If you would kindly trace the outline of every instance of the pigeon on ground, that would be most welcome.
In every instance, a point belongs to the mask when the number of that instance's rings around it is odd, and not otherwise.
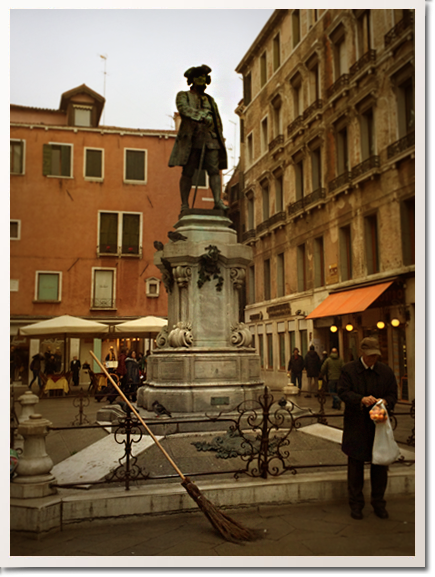
[[[162,415],[166,415],[170,417],[172,417],[171,413],[161,404],[156,400],[152,404],[153,409],[157,416],[158,417]]]
[[[287,399],[286,401],[285,397],[282,397],[278,402],[279,405],[283,408],[285,408],[287,404]]]
[[[170,231],[169,231],[167,235],[170,240],[174,242],[176,242],[180,240],[187,240],[187,237],[178,232]]]
[[[162,242],[156,240],[153,244],[154,244],[154,249],[155,247],[156,251],[162,251],[164,248],[164,246]]]

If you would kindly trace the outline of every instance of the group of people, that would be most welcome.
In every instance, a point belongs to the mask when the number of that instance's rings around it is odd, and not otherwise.
[[[302,373],[305,368],[308,382],[306,398],[310,398],[313,394],[318,396],[319,382],[321,382],[324,389],[331,393],[333,403],[331,407],[340,410],[341,408],[340,398],[337,395],[337,387],[338,381],[344,362],[339,356],[336,348],[332,348],[330,355],[324,350],[322,360],[316,351],[314,345],[311,345],[304,359],[299,353],[299,349],[295,348],[288,364],[288,373],[291,378],[291,382],[298,387],[300,396],[302,389]]]
[[[108,372],[117,376],[120,388],[127,397],[134,403],[137,398],[137,390],[141,383],[146,377],[147,356],[151,353],[148,351],[146,356],[140,352],[138,353],[134,350],[129,351],[123,348],[117,356],[112,345],[105,359]],[[117,390],[108,381],[108,391],[106,391],[108,401],[111,405],[118,395]]]
[[[388,478],[388,466],[372,464],[372,455],[376,426],[370,415],[370,410],[378,401],[382,401],[388,412],[392,411],[397,401],[397,384],[395,375],[390,367],[379,361],[381,354],[378,341],[372,337],[366,337],[360,343],[360,358],[345,364],[339,356],[337,349],[333,348],[329,356],[324,352],[324,360],[320,358],[312,344],[304,360],[295,347],[287,369],[292,377],[292,381],[301,391],[302,371],[306,368],[310,391],[318,378],[327,383],[328,389],[332,396],[334,408],[341,408],[341,401],[344,405],[342,450],[348,457],[348,471],[347,475],[349,504],[352,518],[358,520],[363,519],[363,511],[365,500],[363,492],[364,480],[364,463],[370,462],[371,502],[375,515],[382,519],[389,517],[386,507],[385,494]]]

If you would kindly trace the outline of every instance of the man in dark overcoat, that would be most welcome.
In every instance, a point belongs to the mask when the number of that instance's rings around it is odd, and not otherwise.
[[[211,68],[206,65],[191,67],[184,73],[191,90],[179,92],[176,97],[176,106],[181,118],[181,123],[169,161],[169,166],[183,166],[182,175],[180,179],[181,210],[189,208],[189,196],[192,186],[192,179],[196,169],[198,169],[202,159],[202,168],[207,171],[214,200],[214,208],[227,210],[227,206],[221,201],[221,192],[222,188],[220,170],[227,169],[227,156],[222,129],[222,123],[215,100],[209,94],[205,93],[206,86],[211,82],[210,74]]]
[[[364,482],[364,463],[372,461],[372,452],[376,425],[370,417],[369,411],[378,400],[382,399],[388,411],[392,411],[397,401],[397,383],[394,373],[389,367],[378,360],[381,354],[378,342],[375,338],[367,337],[360,342],[361,357],[357,360],[344,365],[338,384],[338,394],[341,400],[345,402],[342,450],[348,457],[348,492],[352,519],[363,519],[362,510],[364,506],[363,486]],[[375,514],[382,519],[388,518],[384,496],[387,485],[389,467],[371,464],[371,501]]]

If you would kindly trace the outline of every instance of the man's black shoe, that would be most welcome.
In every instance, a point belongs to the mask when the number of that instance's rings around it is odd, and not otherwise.
[[[351,511],[351,517],[354,519],[359,520],[363,519],[363,513],[360,511],[355,510]]]
[[[374,511],[375,515],[382,519],[386,519],[389,518],[389,515],[386,509],[374,509]]]

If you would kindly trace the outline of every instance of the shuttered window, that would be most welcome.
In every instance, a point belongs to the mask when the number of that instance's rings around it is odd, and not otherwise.
[[[64,144],[43,144],[43,176],[49,176],[72,177],[72,145]]]
[[[100,213],[100,229],[99,248],[99,252],[104,253],[118,253],[118,213]]]
[[[139,213],[133,213],[99,212],[99,241],[98,254],[117,254],[124,256],[130,255],[137,256],[141,255],[141,221],[142,215]]]
[[[24,170],[24,141],[10,140],[10,174],[23,174]]]
[[[44,273],[40,272],[42,273],[37,273],[37,301],[59,301],[59,281],[60,277],[59,273]]]
[[[140,223],[140,215],[136,214],[123,214],[122,223],[122,254],[139,254],[139,245]]]
[[[146,183],[146,150],[125,149],[125,181],[129,182],[142,183]]]
[[[85,177],[88,178],[103,179],[103,150],[95,149],[85,149]]]

